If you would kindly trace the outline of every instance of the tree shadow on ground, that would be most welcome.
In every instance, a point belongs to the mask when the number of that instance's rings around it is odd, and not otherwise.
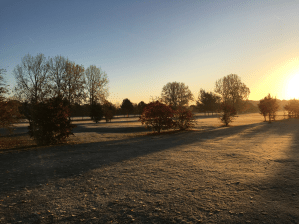
[[[68,145],[44,147],[33,150],[16,153],[6,153],[0,155],[0,190],[1,194],[8,194],[24,188],[34,188],[46,183],[54,181],[61,178],[67,178],[77,176],[92,170],[139,157],[171,149],[180,146],[188,147],[189,144],[201,144],[208,140],[218,140],[224,138],[240,135],[244,138],[252,138],[262,133],[267,133],[277,135],[292,135],[292,142],[286,154],[286,158],[279,160],[269,162],[279,165],[278,172],[273,176],[263,181],[256,187],[258,194],[263,196],[265,201],[269,203],[266,209],[268,213],[267,217],[256,213],[256,211],[245,215],[254,219],[251,223],[259,223],[266,220],[273,223],[278,223],[283,220],[289,223],[296,223],[299,217],[293,210],[298,209],[298,193],[299,162],[298,158],[299,132],[299,121],[286,120],[275,122],[269,124],[264,122],[254,124],[231,127],[221,127],[208,131],[176,132],[171,134],[155,135],[150,135],[121,140],[116,140],[104,142],[88,143],[70,146]],[[283,202],[278,206],[274,201]],[[236,217],[236,223],[241,221]],[[173,222],[170,219],[165,221]],[[230,219],[229,223],[234,223]],[[157,219],[159,222],[164,220]]]

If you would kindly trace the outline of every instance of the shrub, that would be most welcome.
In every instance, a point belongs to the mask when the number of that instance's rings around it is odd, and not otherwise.
[[[174,123],[175,127],[181,130],[185,130],[194,126],[195,122],[193,115],[191,111],[186,109],[187,108],[179,107],[178,108],[174,113]]]
[[[221,121],[226,125],[224,126],[228,126],[233,120],[236,114],[237,113],[235,108],[231,105],[227,103],[222,103],[220,106],[220,111],[221,115],[220,117]]]
[[[146,128],[152,128],[153,132],[157,131],[159,134],[161,130],[169,129],[173,127],[174,123],[172,119],[174,115],[174,112],[171,107],[158,101],[147,104],[145,107],[139,119],[140,120],[142,124],[146,126]]]
[[[43,145],[54,144],[62,142],[71,134],[74,134],[70,131],[76,126],[71,124],[68,118],[70,114],[70,110],[68,106],[68,102],[60,97],[56,97],[48,100],[44,103],[39,103],[32,106],[31,115],[31,119],[29,129],[29,135],[34,138],[34,139],[38,145]]]
[[[17,122],[18,122],[21,117],[21,114],[19,113],[18,104],[16,101],[4,101],[0,100],[0,128],[4,128],[8,130],[11,133],[13,130],[13,124]]]

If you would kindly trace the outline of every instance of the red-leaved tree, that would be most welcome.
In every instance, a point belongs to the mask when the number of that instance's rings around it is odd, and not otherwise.
[[[195,125],[195,121],[193,117],[193,115],[191,111],[183,107],[178,107],[178,108],[174,113],[174,119],[175,127],[181,130],[185,130],[194,126]]]
[[[174,123],[172,119],[174,115],[174,112],[171,107],[158,101],[156,101],[148,104],[147,104],[142,113],[139,119],[140,120],[142,124],[146,126],[146,128],[152,128],[153,132],[157,131],[159,134],[161,130],[169,129],[173,127]]]
[[[72,124],[68,118],[70,115],[70,110],[68,104],[68,102],[60,97],[56,97],[48,100],[44,103],[39,103],[32,106],[31,113],[32,120],[31,120],[29,128],[29,135],[34,138],[38,145],[44,145],[53,144],[57,143],[62,142],[72,133],[72,129],[76,126]]]

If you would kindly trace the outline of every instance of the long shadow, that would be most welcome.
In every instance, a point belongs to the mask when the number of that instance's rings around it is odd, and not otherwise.
[[[256,126],[256,123],[251,125],[246,125],[233,127],[225,128],[216,129],[212,131],[204,132],[180,132],[173,134],[169,134],[157,136],[144,136],[121,140],[117,140],[102,142],[80,144],[71,146],[67,145],[36,148],[34,150],[20,151],[17,153],[6,153],[0,154],[0,192],[3,194],[25,187],[34,187],[59,178],[66,178],[114,163],[132,159],[141,156],[170,149],[174,147],[196,143],[200,144],[208,139],[223,138],[237,134],[253,126]],[[186,142],[186,137],[188,137],[188,142]],[[10,186],[14,186],[13,190]]]
[[[283,204],[273,212],[279,216],[278,218],[270,212],[264,220],[268,220],[269,222],[278,223],[283,220],[287,223],[298,223],[299,217],[296,213],[292,212],[298,205],[299,159],[299,122],[295,123],[287,121],[279,121],[272,124],[265,123],[265,122],[247,125],[226,128],[222,127],[206,132],[183,132],[172,134],[168,134],[157,136],[145,136],[122,140],[116,140],[104,142],[90,143],[69,146],[69,145],[45,147],[34,150],[22,151],[18,153],[10,153],[0,154],[0,194],[4,195],[8,193],[23,189],[25,187],[30,188],[37,187],[41,184],[52,182],[60,178],[67,178],[79,175],[88,171],[113,164],[158,152],[164,151],[179,146],[186,146],[193,143],[199,144],[204,142],[208,139],[216,139],[223,138],[244,133],[242,137],[249,138],[253,137],[261,133],[268,132],[274,134],[289,134],[293,136],[291,145],[287,154],[287,159],[283,159],[271,162],[276,163],[281,165],[281,169],[272,178],[260,183],[259,186],[265,186],[260,193],[266,201],[270,201],[268,205],[269,210],[275,208],[271,205],[271,201],[279,200]],[[255,212],[247,216],[250,217],[256,217],[256,223],[263,221]],[[156,221],[163,221],[159,219]]]
[[[299,223],[299,155],[299,120],[293,119],[288,120],[284,120],[273,123],[272,132],[278,135],[282,133],[287,135],[292,138],[290,145],[287,151],[284,151],[280,158],[270,161],[269,162],[269,167],[279,167],[279,169],[275,176],[261,183],[264,187],[261,193],[269,202],[268,207],[273,210],[276,210],[276,218],[278,218],[286,223]],[[283,126],[283,131],[281,129],[282,124]],[[275,125],[280,123],[281,125]],[[279,205],[276,203],[279,202]]]

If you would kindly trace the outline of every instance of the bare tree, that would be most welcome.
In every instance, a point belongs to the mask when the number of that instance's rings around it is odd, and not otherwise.
[[[76,64],[73,62],[66,61],[66,73],[64,77],[63,92],[64,97],[68,100],[69,104],[72,105],[75,103],[80,103],[85,100],[86,95],[84,91],[85,80],[84,77],[84,67]]]
[[[221,95],[223,103],[232,105],[237,111],[241,110],[245,100],[247,99],[250,93],[250,91],[248,87],[243,83],[242,83],[240,78],[235,74],[230,74],[217,81],[216,82],[215,88],[215,92]]]
[[[28,54],[22,58],[22,64],[16,66],[13,72],[16,79],[17,84],[15,90],[18,97],[21,101],[26,101],[28,100],[34,103],[40,102],[44,101],[50,93],[49,82],[48,84],[49,78],[49,65],[48,61],[43,54],[39,54],[34,57]]]
[[[191,92],[188,87],[184,83],[176,82],[169,82],[163,87],[161,97],[162,95],[162,99],[165,103],[170,105],[175,109],[179,106],[183,106],[181,107],[187,106],[190,100],[193,100],[193,96]]]
[[[66,75],[67,69],[67,61],[64,57],[60,56],[56,56],[56,57],[50,59],[49,61],[50,71],[49,69],[51,84],[52,96],[56,97],[58,96],[62,96],[64,92],[66,85],[66,79],[68,76]]]
[[[6,70],[4,69],[0,69],[0,101],[3,101],[5,97],[4,96],[8,91],[6,83],[4,78],[2,74],[6,72]]]
[[[108,86],[109,80],[108,82],[107,74],[99,68],[98,68],[94,65],[92,65],[87,68],[85,72],[86,78],[86,85],[87,93],[89,97],[90,105],[99,101],[104,102],[108,95]]]

